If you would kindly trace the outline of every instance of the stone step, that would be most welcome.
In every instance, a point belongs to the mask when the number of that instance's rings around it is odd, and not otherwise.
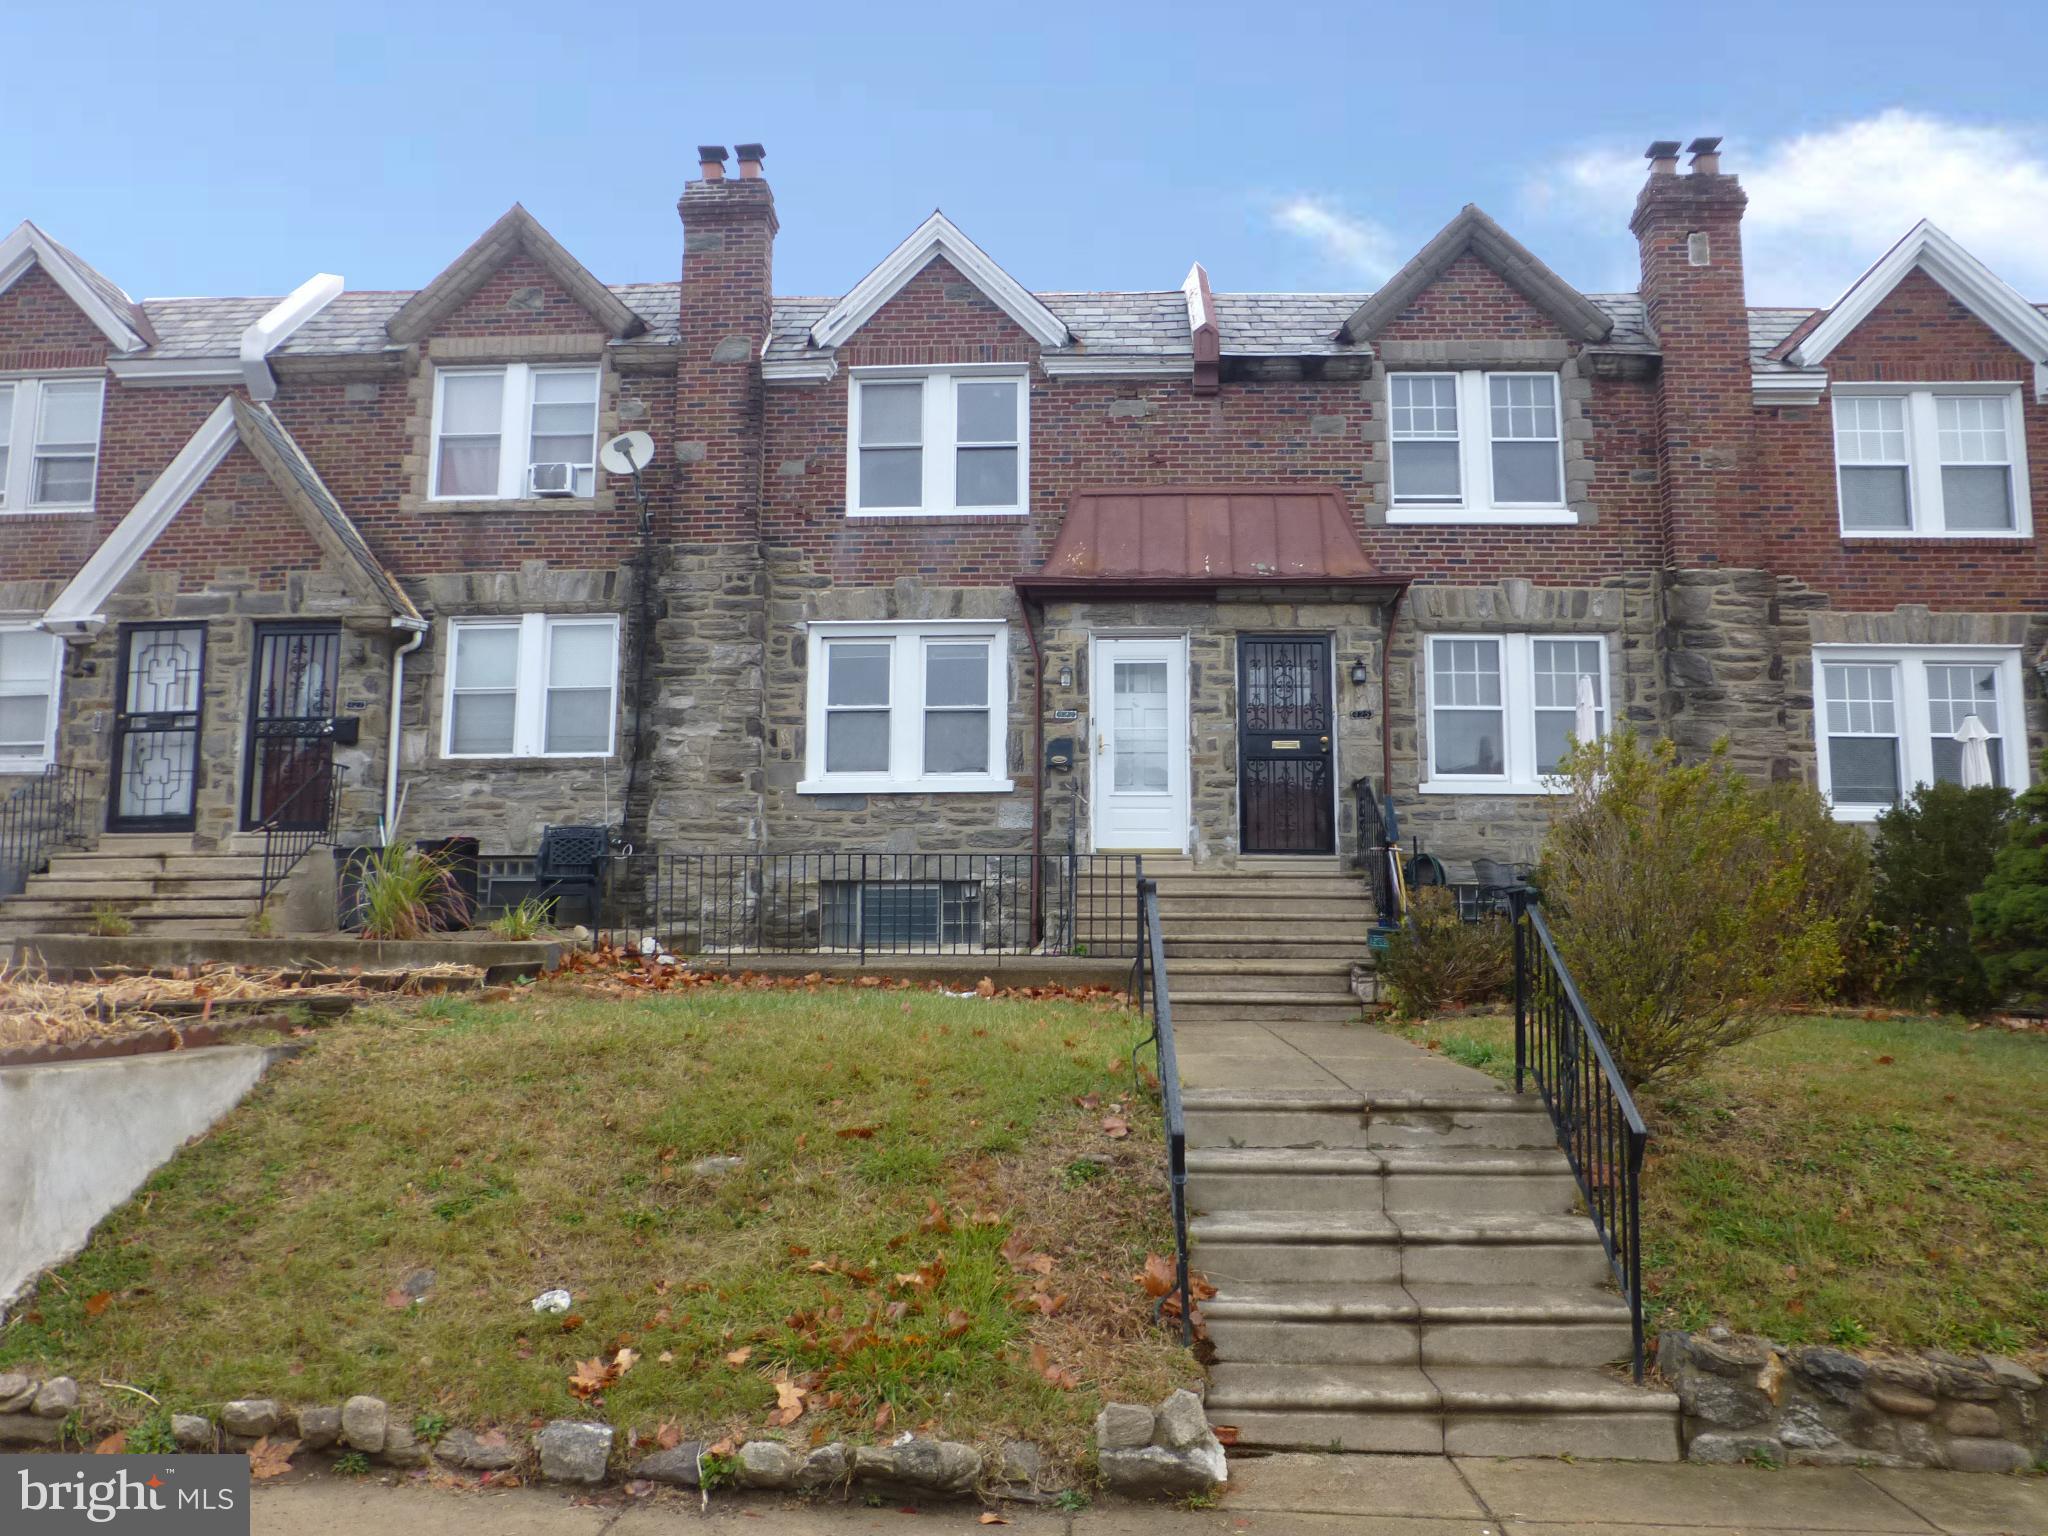
[[[1255,945],[1241,938],[1223,937],[1178,937],[1168,933],[1165,939],[1165,952],[1170,962],[1204,958],[1233,958],[1254,954],[1260,959],[1328,959],[1342,962],[1347,968],[1353,964],[1371,966],[1371,956],[1363,936],[1338,938],[1293,937],[1259,940]],[[1180,975],[1179,965],[1171,964],[1169,971],[1170,977]]]
[[[1318,918],[1336,920],[1369,920],[1373,913],[1372,899],[1363,890],[1353,888],[1350,892],[1325,895],[1259,895],[1254,897],[1241,893],[1207,893],[1182,895],[1160,900],[1161,923],[1171,926],[1177,919],[1202,917],[1245,918]]]
[[[1327,1001],[1330,995],[1350,996],[1351,976],[1349,962],[1230,958],[1188,961],[1167,967],[1168,985],[1177,1006],[1181,1000],[1227,990],[1233,994],[1276,994]]]
[[[258,904],[254,897],[209,897],[121,899],[105,901],[106,906],[132,920],[148,918],[185,918],[200,919],[244,917],[254,914]],[[8,899],[0,909],[11,922],[75,919],[90,922],[98,900],[36,898],[24,895]]]
[[[1572,1455],[1593,1458],[1675,1461],[1679,1456],[1677,1400],[1670,1394],[1633,1386],[1597,1371],[1571,1369],[1217,1364],[1212,1369],[1206,1407],[1212,1423],[1236,1428],[1236,1444],[1247,1447],[1494,1456]]]
[[[226,854],[137,855],[93,853],[63,854],[53,856],[47,872],[50,877],[74,880],[129,879],[167,877],[189,879],[238,879],[261,875],[262,855]]]
[[[189,833],[151,834],[109,832],[102,834],[98,840],[99,851],[132,855],[140,854],[189,853],[195,849],[194,837]]]
[[[1235,1286],[1203,1303],[1202,1310],[1217,1359],[1228,1363],[1550,1367],[1597,1367],[1627,1360],[1633,1345],[1628,1307],[1617,1293],[1591,1288],[1507,1288],[1470,1285],[1338,1286],[1289,1284]]]
[[[1546,1111],[1535,1098],[1505,1092],[1378,1094],[1372,1097],[1346,1090],[1296,1089],[1259,1090],[1193,1089],[1184,1094],[1190,1147],[1396,1147],[1464,1146],[1498,1148],[1556,1147],[1556,1135]]]
[[[171,875],[114,879],[87,879],[66,875],[42,875],[29,878],[22,895],[55,900],[105,900],[199,897],[203,898],[256,897],[261,891],[260,871],[253,875],[202,879]]]
[[[1205,1212],[1385,1211],[1392,1213],[1565,1213],[1573,1209],[1579,1190],[1562,1153],[1554,1149],[1497,1149],[1451,1147],[1416,1149],[1341,1148],[1337,1149],[1195,1148],[1188,1153],[1188,1198],[1193,1208]]]
[[[1273,898],[1346,899],[1370,899],[1369,889],[1359,880],[1341,875],[1293,876],[1269,873],[1250,874],[1161,876],[1156,881],[1162,911],[1191,898],[1229,897],[1250,901],[1262,901]]]
[[[1161,932],[1169,942],[1182,939],[1225,939],[1237,943],[1241,954],[1263,953],[1268,942],[1315,940],[1349,944],[1362,954],[1367,950],[1373,928],[1369,919],[1268,918],[1255,909],[1206,916],[1162,915]]]
[[[1482,1213],[1452,1218],[1439,1215],[1314,1212],[1232,1213],[1196,1216],[1189,1225],[1195,1266],[1220,1288],[1261,1283],[1410,1284],[1468,1283],[1481,1276],[1487,1284],[1582,1287],[1602,1285],[1611,1275],[1605,1252],[1586,1217],[1562,1214]]]
[[[1170,995],[1175,1019],[1188,1022],[1259,1020],[1312,1023],[1357,1021],[1363,1011],[1356,997],[1332,992],[1305,992],[1297,990],[1255,990],[1233,983],[1227,991],[1220,987],[1185,990],[1171,985]]]

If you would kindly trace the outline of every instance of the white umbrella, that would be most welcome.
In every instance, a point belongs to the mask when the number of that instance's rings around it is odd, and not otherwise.
[[[1961,781],[1964,787],[1985,787],[1994,783],[1987,743],[1992,735],[1978,716],[1972,714],[1966,717],[1954,733],[1954,737],[1961,745]]]
[[[1593,677],[1588,674],[1580,674],[1577,679],[1576,705],[1574,731],[1580,746],[1590,745],[1599,739],[1598,712]]]

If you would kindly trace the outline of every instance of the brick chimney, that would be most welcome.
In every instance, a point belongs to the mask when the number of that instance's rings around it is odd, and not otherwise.
[[[1675,567],[1746,564],[1741,481],[1748,463],[1753,420],[1741,226],[1746,197],[1736,177],[1720,172],[1720,139],[1701,137],[1687,145],[1690,169],[1681,175],[1677,141],[1657,141],[1645,153],[1651,167],[1630,222],[1639,245],[1642,293],[1649,325],[1662,350],[1660,463],[1667,563]]]

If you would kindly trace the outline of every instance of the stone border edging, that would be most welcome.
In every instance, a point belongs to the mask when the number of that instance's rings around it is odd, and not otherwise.
[[[296,1024],[286,1012],[213,1020],[184,1025],[163,1025],[132,1033],[0,1049],[0,1069],[130,1057],[231,1044],[253,1043],[245,1037],[261,1034],[288,1035]]]

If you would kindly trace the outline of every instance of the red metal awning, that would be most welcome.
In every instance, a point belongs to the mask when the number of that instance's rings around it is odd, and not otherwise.
[[[1367,587],[1392,591],[1406,583],[1381,571],[1363,548],[1342,498],[1330,489],[1245,486],[1176,486],[1076,491],[1052,551],[1039,571],[1016,579],[1019,588],[1043,594],[1067,591],[1080,595],[1116,590],[1162,593],[1207,593],[1221,587],[1281,585]]]

